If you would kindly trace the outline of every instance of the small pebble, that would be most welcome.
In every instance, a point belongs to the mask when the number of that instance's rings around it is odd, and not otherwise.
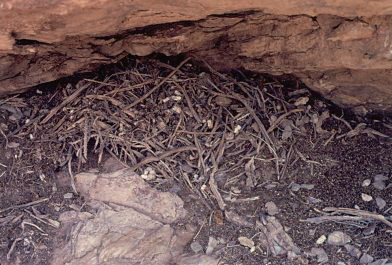
[[[367,265],[385,265],[390,264],[388,265],[392,264],[392,263],[387,263],[388,261],[388,259],[384,258],[386,259],[380,259],[370,263]]]
[[[371,183],[371,179],[365,179],[362,183],[362,187],[368,187]]]
[[[313,184],[301,184],[301,188],[309,190],[312,190],[313,189],[315,185]]]
[[[351,256],[355,258],[359,259],[362,253],[361,252],[359,249],[349,244],[347,244],[344,246],[345,248],[349,254]]]
[[[387,179],[389,178],[381,174],[377,174],[379,175],[374,176],[374,181],[376,182],[389,180]]]
[[[382,197],[378,197],[375,199],[378,209],[381,210],[386,206],[386,201],[381,198]]]
[[[361,197],[363,201],[368,202],[372,200],[373,200],[372,196],[369,195],[364,193],[361,193]]]
[[[374,258],[366,253],[364,253],[360,259],[360,264],[367,264],[373,262]]]
[[[379,190],[384,190],[386,186],[385,182],[383,181],[379,181],[381,182],[374,182],[373,184],[374,188],[378,189]]]
[[[239,239],[238,240],[241,245],[249,248],[251,253],[255,251],[255,244],[253,240],[246,237],[241,236],[237,238]]]
[[[287,259],[289,260],[293,260],[298,257],[298,253],[297,255],[294,251],[288,251],[287,254]]]
[[[312,248],[311,250],[311,254],[317,256],[317,262],[319,263],[323,263],[328,262],[329,259],[327,254],[323,248]]]
[[[341,261],[339,261],[338,260],[337,265],[346,265],[346,263]]]
[[[53,183],[52,188],[52,192],[57,192],[58,188],[57,190],[57,186],[56,183]]]
[[[343,246],[348,243],[351,242],[351,238],[346,234],[340,231],[334,231],[328,235],[327,243],[331,245],[339,246]]]
[[[300,185],[296,183],[291,183],[289,187],[290,187],[292,191],[296,192],[300,190],[301,189],[301,185]]]
[[[279,209],[274,202],[270,201],[265,204],[265,208],[266,208],[268,214],[272,216],[277,215],[275,214],[279,213]]]
[[[201,245],[198,241],[195,241],[191,243],[190,246],[192,250],[194,253],[198,253],[203,251],[203,249]]]
[[[174,105],[172,108],[172,110],[173,112],[178,114],[182,112],[182,110],[178,105]]]
[[[309,97],[301,97],[297,99],[295,103],[294,101],[294,105],[297,106],[306,105],[309,100]]]
[[[292,136],[292,129],[290,125],[286,125],[284,128],[283,132],[281,137],[283,141],[287,140],[288,139]]]
[[[73,193],[66,193],[63,195],[64,199],[69,199],[73,198]]]
[[[210,129],[214,128],[213,127],[213,121],[210,119],[208,119],[207,122],[207,127]]]
[[[213,237],[210,236],[209,238],[208,245],[206,250],[206,254],[209,255],[210,255],[219,243],[219,241]]]
[[[144,180],[149,181],[153,180],[155,179],[157,175],[155,170],[151,167],[147,167],[144,171],[142,175],[141,176]]]
[[[240,125],[236,125],[234,128],[233,132],[235,133],[233,134],[238,134],[240,131],[242,127]]]
[[[177,101],[181,101],[182,99],[182,97],[180,96],[172,96],[172,98],[171,96],[172,100]]]
[[[374,181],[373,185],[376,189],[381,190],[385,189],[386,186],[385,181],[389,178],[383,175],[379,174],[379,175],[374,176]]]
[[[317,240],[316,243],[317,244],[319,245],[324,243],[327,238],[325,235],[320,236]]]

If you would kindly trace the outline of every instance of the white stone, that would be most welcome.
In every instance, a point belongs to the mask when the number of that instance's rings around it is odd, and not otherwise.
[[[368,202],[373,200],[373,197],[367,194],[363,193],[361,193],[361,197],[363,201]]]

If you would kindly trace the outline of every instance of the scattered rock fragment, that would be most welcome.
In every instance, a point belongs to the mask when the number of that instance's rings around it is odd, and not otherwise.
[[[375,199],[378,209],[381,210],[386,206],[386,201],[380,197],[378,197]]]
[[[73,193],[65,193],[63,196],[64,199],[69,199],[73,198]]]
[[[362,252],[357,248],[352,245],[348,244],[347,244],[343,246],[345,247],[345,248],[349,254],[351,256],[358,259],[361,257]]]
[[[379,190],[384,190],[386,186],[385,182],[374,182],[373,184],[374,188],[378,189]]]
[[[388,259],[381,259],[374,261],[368,264],[371,265],[392,265],[392,263],[387,263],[388,261]]]
[[[360,259],[360,261],[359,259],[360,264],[368,264],[372,262],[373,262],[374,258],[368,254],[366,253],[364,253]]]
[[[285,127],[284,125],[284,129],[282,134],[281,139],[284,141],[288,139],[292,136],[293,132],[292,128],[288,123]]]
[[[363,193],[361,193],[361,197],[363,201],[368,202],[374,199],[373,198],[373,197],[367,194]]]
[[[327,243],[331,245],[339,246],[343,246],[348,243],[351,242],[351,238],[348,235],[341,231],[334,231],[328,235],[328,238]]]
[[[362,183],[362,187],[368,187],[371,183],[371,179],[365,179]]]
[[[292,183],[288,186],[290,187],[292,191],[296,192],[300,190],[301,189],[301,185],[296,183]]]
[[[255,251],[255,244],[253,240],[243,236],[239,236],[241,237],[238,237],[238,240],[241,245],[249,248],[251,253]]]
[[[313,184],[301,184],[301,187],[302,189],[311,190],[313,189],[315,185]]]
[[[256,221],[256,228],[260,230],[261,232],[259,237],[260,243],[262,246],[275,256],[279,255],[283,255],[292,252],[296,254],[300,254],[300,250],[295,244],[290,236],[286,232],[283,227],[277,219],[273,216],[261,216],[260,221]]]
[[[144,171],[142,175],[140,176],[145,180],[150,181],[155,179],[157,175],[155,170],[152,168],[151,167],[147,167]]]
[[[233,130],[234,134],[237,135],[240,131],[242,128],[240,125],[236,125]]]
[[[320,236],[317,240],[316,243],[317,244],[319,245],[324,243],[327,238],[325,235]]]
[[[203,251],[203,247],[201,245],[198,241],[195,241],[191,243],[190,246],[193,252],[197,254],[198,253]]]
[[[289,186],[290,189],[295,192],[299,191],[301,189],[311,190],[313,189],[315,185],[313,184],[305,184],[291,183]]]
[[[214,238],[215,237],[210,236],[209,238],[208,245],[206,250],[206,254],[208,255],[212,254],[212,253],[217,246],[218,246],[219,242],[220,241]]]
[[[381,190],[385,189],[386,185],[385,181],[389,178],[381,174],[377,174],[379,175],[374,176],[374,181],[373,185],[376,189]]]
[[[306,105],[308,103],[309,99],[309,97],[304,96],[306,97],[301,97],[297,99],[294,103],[295,107],[296,106]]]
[[[312,248],[311,251],[311,255],[317,256],[317,262],[320,263],[324,263],[328,262],[329,259],[327,254],[325,250],[322,248]]]
[[[268,214],[272,216],[273,216],[279,213],[279,209],[274,202],[270,201],[265,204],[265,208],[266,208]]]

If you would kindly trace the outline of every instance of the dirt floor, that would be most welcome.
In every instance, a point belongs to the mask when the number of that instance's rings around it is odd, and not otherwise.
[[[136,171],[155,188],[179,194],[190,214],[177,225],[191,224],[197,228],[197,234],[185,250],[190,253],[201,251],[220,257],[220,264],[356,264],[373,261],[385,264],[392,261],[392,119],[385,114],[360,119],[309,92],[307,88],[291,77],[277,79],[236,70],[230,73],[219,73],[202,62],[173,59],[158,59],[138,60],[127,58],[119,64],[85,76],[68,79],[38,87],[28,93],[0,99],[0,264],[50,264],[52,251],[67,237],[60,233],[58,218],[63,211],[84,209],[84,199],[74,192],[73,177],[76,173],[95,168],[103,170],[105,161],[112,157]],[[271,251],[267,242],[274,232],[265,228],[271,218],[283,226],[284,239],[277,237],[277,244],[285,247]],[[343,243],[333,243],[333,231],[344,234]],[[354,246],[361,254],[349,252]]]

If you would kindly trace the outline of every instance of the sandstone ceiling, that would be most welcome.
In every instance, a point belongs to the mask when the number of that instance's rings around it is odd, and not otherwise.
[[[115,62],[127,55],[147,56],[153,53],[162,53],[169,56],[184,53],[206,60],[218,69],[240,67],[253,71],[274,74],[292,74],[298,77],[311,88],[344,107],[350,107],[360,113],[370,110],[392,110],[392,10],[392,2],[388,0],[283,0],[277,5],[276,1],[262,0],[223,0],[218,2],[206,0],[120,0],[116,1],[102,0],[0,0],[0,95],[10,94],[27,90],[31,86],[51,81],[80,72],[91,71],[100,65]]]

